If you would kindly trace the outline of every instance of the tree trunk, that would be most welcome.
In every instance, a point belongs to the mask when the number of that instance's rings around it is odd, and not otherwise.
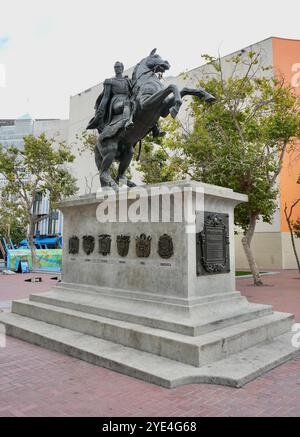
[[[295,243],[295,239],[293,230],[290,226],[289,229],[290,227],[290,232],[292,244],[293,249],[296,260],[297,265],[299,274],[300,274],[300,262]]]
[[[293,208],[291,208],[290,215],[287,214],[287,205],[285,208],[285,214],[289,229],[293,250],[295,256],[299,274],[300,274],[300,262],[295,242],[294,231],[292,227],[291,221],[291,217]]]
[[[31,251],[32,263],[32,270],[36,270],[38,266],[37,267],[36,254],[36,248],[34,242],[34,223],[31,222],[29,225],[28,238],[28,243]]]
[[[256,226],[257,216],[256,214],[251,214],[249,224],[249,226],[242,240],[243,247],[248,261],[251,272],[253,276],[254,285],[257,286],[262,286],[263,284],[253,253],[251,248],[251,244]]]

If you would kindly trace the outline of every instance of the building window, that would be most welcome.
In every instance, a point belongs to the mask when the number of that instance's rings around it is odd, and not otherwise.
[[[40,213],[41,208],[42,204],[43,197],[41,193],[37,193],[35,197],[35,199],[33,205],[33,214],[35,215],[39,215]]]
[[[59,213],[57,209],[52,209],[48,220],[48,234],[50,235],[54,235],[58,233],[57,231],[57,227],[59,219]]]

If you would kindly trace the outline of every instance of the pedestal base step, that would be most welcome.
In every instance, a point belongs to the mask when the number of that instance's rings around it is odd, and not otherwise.
[[[240,322],[241,316],[236,316],[235,325],[219,328],[213,332],[194,337],[155,328],[140,325],[82,312],[40,303],[25,300],[21,301],[13,301],[12,312],[22,316],[30,318],[106,340],[131,348],[157,355],[187,364],[199,367],[224,358],[254,345],[273,338],[290,331],[293,321],[293,316],[285,313],[272,313],[260,316],[257,309],[256,318]]]
[[[201,367],[196,367],[124,346],[108,341],[36,320],[11,313],[1,313],[0,322],[6,324],[7,334],[34,344],[81,359],[95,365],[101,366],[136,378],[168,388],[173,388],[181,385],[193,383],[209,383],[225,385],[235,387],[240,387],[262,374],[297,355],[300,351],[292,346],[291,333],[281,335],[268,342],[261,343],[229,357]]]
[[[81,292],[62,288],[58,288],[45,293],[31,295],[29,299],[32,303],[41,303],[53,306],[95,315],[144,326],[190,336],[197,336],[253,319],[272,313],[272,307],[268,305],[251,304],[238,292],[228,293],[223,296],[217,296],[213,302],[212,297],[200,304],[188,308],[178,304],[172,305],[139,299],[123,298],[116,296],[109,296],[93,292],[89,293],[85,289]]]

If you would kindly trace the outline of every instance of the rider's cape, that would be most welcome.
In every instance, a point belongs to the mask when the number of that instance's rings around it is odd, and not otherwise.
[[[98,129],[99,125],[99,121],[98,117],[94,116],[89,122],[88,127],[87,125],[87,130]],[[96,112],[98,108],[101,103],[102,100],[104,96],[104,89],[100,94],[97,99],[94,108]]]

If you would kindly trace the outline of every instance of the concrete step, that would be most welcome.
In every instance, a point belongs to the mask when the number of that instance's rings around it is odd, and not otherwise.
[[[291,341],[291,333],[280,336],[270,342],[262,343],[220,361],[199,368],[141,351],[135,350],[112,342],[87,335],[11,313],[1,313],[0,322],[6,324],[7,334],[34,344],[84,360],[92,364],[104,367],[137,378],[169,388],[173,388],[180,385],[192,383],[209,383],[226,385],[234,387],[240,387],[255,378],[299,354],[299,350],[293,347]]]
[[[223,327],[212,332],[193,337],[155,328],[148,327],[82,312],[40,303],[25,300],[21,301],[13,301],[12,312],[16,314],[55,325],[85,334],[96,337],[129,347],[199,367],[224,358],[254,345],[273,338],[289,331],[294,319],[292,315],[281,313],[274,313],[244,322],[234,324],[234,326]]]
[[[120,299],[113,299],[107,296],[100,296],[95,293],[81,293],[68,290],[56,289],[45,293],[30,295],[30,301],[42,303],[54,306],[96,315],[149,327],[178,333],[183,335],[196,336],[239,323],[257,318],[272,313],[272,307],[268,305],[250,304],[238,293],[232,293],[233,297],[225,299],[212,306],[210,302],[204,305],[199,305],[188,314],[184,313],[181,307],[174,305],[171,311],[169,306],[148,303],[148,304],[131,301],[127,301]]]

